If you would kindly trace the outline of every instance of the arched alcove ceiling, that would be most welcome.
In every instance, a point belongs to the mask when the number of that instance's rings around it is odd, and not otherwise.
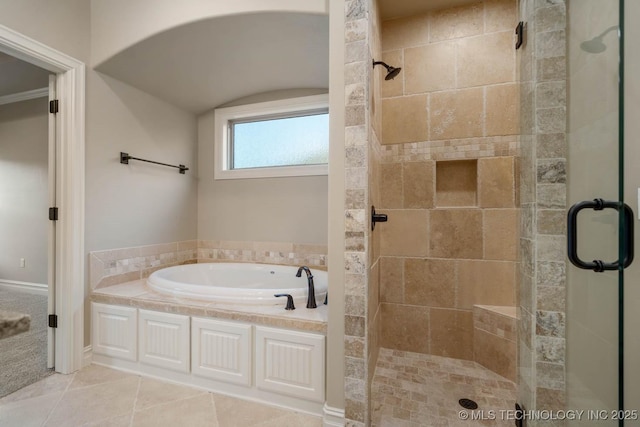
[[[119,53],[97,66],[96,70],[127,83],[188,111],[200,113],[238,98],[261,92],[294,88],[328,88],[329,68],[329,16],[291,13],[260,13],[216,18],[192,23],[172,29],[151,37]]]

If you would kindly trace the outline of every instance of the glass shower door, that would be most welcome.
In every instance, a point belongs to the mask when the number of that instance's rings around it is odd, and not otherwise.
[[[568,204],[573,205],[568,214],[568,248],[570,263],[567,268],[566,360],[567,409],[586,410],[585,415],[570,425],[639,426],[637,418],[623,413],[617,417],[619,409],[638,410],[640,401],[630,402],[626,397],[629,393],[625,344],[625,268],[632,260],[634,214],[624,202],[625,193],[624,98],[624,0],[573,0],[568,2],[567,28],[568,66],[568,96],[567,103],[568,125],[567,182]],[[615,418],[625,418],[629,418],[625,423]]]

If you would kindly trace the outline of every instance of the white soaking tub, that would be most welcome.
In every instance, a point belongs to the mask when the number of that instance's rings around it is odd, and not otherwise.
[[[286,305],[286,298],[276,298],[274,294],[291,294],[298,309],[306,306],[308,291],[308,279],[303,271],[301,277],[296,277],[297,267],[265,264],[239,263],[201,263],[176,266],[158,270],[149,276],[147,283],[152,289],[162,294],[183,298],[197,299],[229,304],[266,305]],[[324,302],[327,291],[327,273],[324,271],[312,269],[316,301],[318,306]]]

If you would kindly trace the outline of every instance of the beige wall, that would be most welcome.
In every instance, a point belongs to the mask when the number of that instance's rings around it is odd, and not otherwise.
[[[328,245],[327,262],[332,267],[328,269],[329,293],[327,336],[327,374],[326,379],[327,407],[344,410],[345,406],[345,291],[345,138],[345,103],[344,99],[345,79],[345,4],[343,0],[329,0],[330,10],[330,88],[329,92],[330,112],[330,128],[328,212]]]
[[[382,82],[382,153],[380,210],[389,215],[389,222],[381,225],[380,262],[381,346],[391,348],[474,360],[473,305],[515,306],[516,256],[518,220],[516,187],[518,115],[518,93],[516,83],[513,32],[516,22],[516,2],[512,0],[489,1],[382,22],[382,59],[390,65],[403,68],[396,80]],[[515,377],[515,344],[509,344],[511,371]]]
[[[196,120],[194,116],[134,88],[102,74],[89,71],[87,82],[86,176],[85,252],[196,239],[197,173],[196,150]],[[133,156],[173,164],[183,164],[190,168],[183,176],[175,169],[134,161],[125,166],[119,163],[119,151],[127,152]],[[85,344],[90,340],[88,324],[85,328]],[[87,279],[86,296],[90,290]]]
[[[306,13],[327,14],[327,4],[325,0],[309,0],[302,2],[295,0],[236,0],[231,2],[217,1],[188,0],[179,2],[171,0],[92,0],[84,2],[87,8],[91,5],[91,65],[97,65],[119,52],[153,35],[178,26],[204,19],[237,14],[276,11],[285,11]]]
[[[10,28],[86,63],[89,59],[90,40],[89,36],[90,30],[90,2],[85,0],[23,0],[19,1],[4,1],[0,3],[0,24]]]
[[[252,179],[214,180],[214,110],[198,117],[198,239],[203,240],[255,241],[264,242],[282,242],[326,245],[328,223],[327,212],[328,176],[318,176]],[[227,104],[226,106],[268,101],[295,96],[302,96],[320,93],[320,90],[293,90],[258,95]]]
[[[100,73],[93,72],[88,75],[86,163],[86,251],[195,239],[196,235],[196,122],[195,117],[154,97]],[[190,168],[183,176],[175,169],[131,160],[128,166],[119,163],[120,150],[133,156],[173,164],[183,164]]]
[[[0,237],[0,279],[46,284],[48,260],[47,248],[48,236],[48,125],[47,98],[2,105],[0,111]],[[25,268],[20,268],[20,258],[25,258]]]

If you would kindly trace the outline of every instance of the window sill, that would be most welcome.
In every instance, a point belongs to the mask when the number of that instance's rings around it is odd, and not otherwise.
[[[268,178],[279,177],[317,176],[328,175],[328,164],[320,164],[318,165],[292,166],[269,167],[259,168],[253,168],[226,170],[215,170],[214,176],[214,180],[237,179]]]

